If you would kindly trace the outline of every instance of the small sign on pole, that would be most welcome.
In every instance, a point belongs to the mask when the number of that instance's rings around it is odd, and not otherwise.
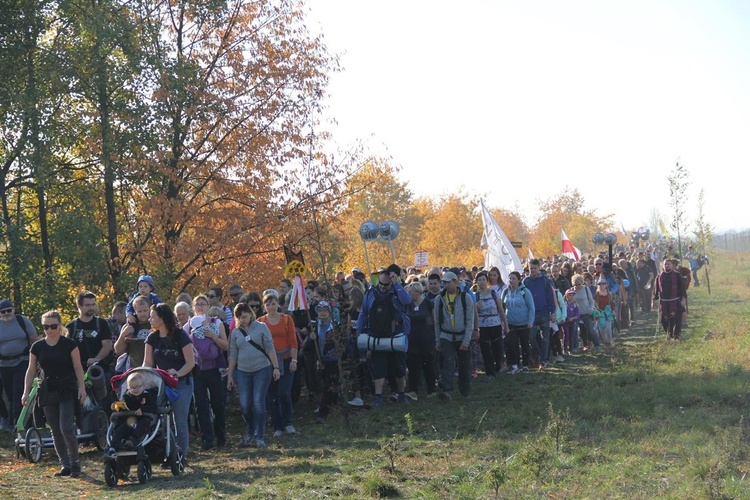
[[[428,252],[426,251],[420,251],[415,253],[415,262],[414,266],[418,268],[423,268],[428,266]]]

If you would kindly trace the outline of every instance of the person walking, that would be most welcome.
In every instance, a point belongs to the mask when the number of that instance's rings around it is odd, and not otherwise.
[[[38,340],[31,346],[23,393],[21,400],[22,406],[27,406],[34,379],[41,368],[44,374],[38,390],[37,396],[52,434],[54,447],[62,467],[54,476],[70,476],[76,478],[81,476],[75,421],[76,406],[87,398],[84,382],[84,373],[77,343],[68,337],[62,335],[64,328],[59,312],[52,310],[42,315],[42,324],[45,334],[45,338]]]

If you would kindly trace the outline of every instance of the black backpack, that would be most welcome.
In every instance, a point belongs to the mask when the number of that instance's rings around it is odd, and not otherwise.
[[[392,338],[396,331],[397,319],[397,312],[393,302],[393,298],[390,294],[378,292],[375,288],[371,288],[374,298],[370,308],[368,320],[369,324],[370,336],[378,338]]]

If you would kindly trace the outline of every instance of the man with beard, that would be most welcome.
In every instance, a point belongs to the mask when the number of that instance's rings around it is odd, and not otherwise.
[[[112,352],[112,344],[110,327],[106,319],[95,316],[96,304],[96,297],[92,292],[84,291],[78,294],[76,299],[79,317],[66,325],[68,336],[78,344],[82,364],[84,371],[94,365],[99,365],[108,374],[110,353]]]
[[[675,270],[673,262],[669,259],[665,259],[663,265],[664,270],[656,277],[652,298],[654,307],[659,300],[659,310],[662,326],[669,339],[680,339],[682,323],[682,316],[686,309],[686,303],[687,299],[685,283],[680,273]]]

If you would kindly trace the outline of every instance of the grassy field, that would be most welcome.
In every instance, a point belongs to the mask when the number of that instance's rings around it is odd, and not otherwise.
[[[689,324],[682,342],[667,342],[656,327],[656,314],[637,318],[633,327],[617,339],[613,353],[597,356],[580,354],[540,372],[501,377],[493,383],[473,382],[473,395],[467,400],[458,397],[451,402],[423,400],[407,405],[386,404],[382,409],[333,414],[325,425],[315,424],[310,402],[297,407],[297,435],[269,441],[269,450],[229,448],[204,453],[193,447],[188,472],[178,479],[155,466],[152,481],[142,486],[133,481],[111,489],[104,484],[101,456],[94,448],[83,448],[83,478],[51,478],[58,466],[52,450],[45,450],[43,461],[36,465],[17,460],[10,437],[0,440],[0,497],[31,498],[95,497],[100,498],[330,498],[394,497],[413,498],[750,498],[750,485],[745,475],[750,468],[750,430],[747,419],[750,354],[750,255],[720,255],[711,271],[711,295],[705,286],[690,291]],[[239,416],[232,407],[230,442],[240,440]]]

